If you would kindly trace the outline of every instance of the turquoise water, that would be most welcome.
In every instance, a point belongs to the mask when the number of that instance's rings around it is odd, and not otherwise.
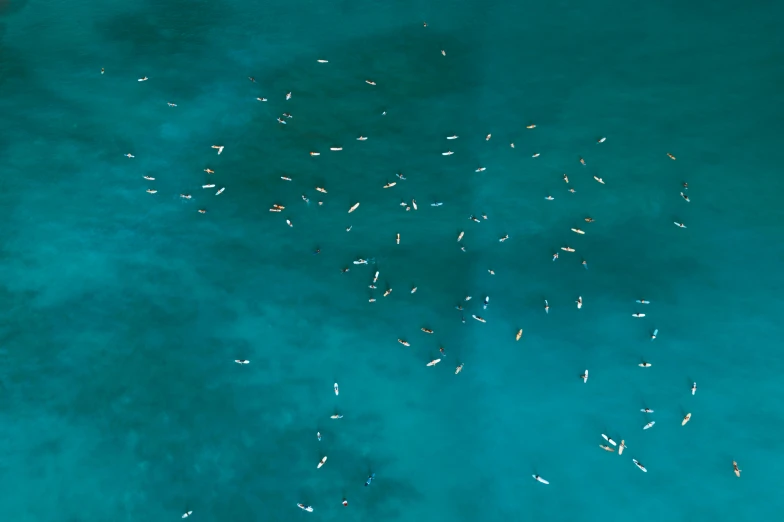
[[[4,188],[0,194],[3,280],[0,358],[0,518],[11,521],[164,521],[192,509],[194,520],[603,520],[773,520],[784,505],[777,490],[784,419],[780,410],[782,279],[780,142],[783,101],[781,8],[768,1],[749,9],[741,4],[532,3],[426,2],[44,2],[0,1],[0,143]],[[601,432],[628,444],[623,456],[600,451]],[[441,365],[426,367],[441,346],[447,350]],[[420,209],[407,212],[399,204],[414,197]],[[374,304],[368,285],[380,270]],[[464,324],[455,308],[467,294]],[[550,261],[566,243],[577,250]],[[370,258],[376,266],[353,266],[358,257]],[[284,127],[275,121],[283,111],[293,114]],[[312,515],[296,509],[298,501],[314,506]],[[552,482],[547,487],[530,479],[534,472]],[[744,471],[740,480],[731,473],[734,459]],[[370,488],[362,485],[371,471],[378,476]],[[678,196],[687,181],[690,204]],[[487,213],[480,224],[466,218]],[[587,385],[577,377],[590,368]]]

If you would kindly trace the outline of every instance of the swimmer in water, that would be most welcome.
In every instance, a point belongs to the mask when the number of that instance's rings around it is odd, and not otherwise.
[[[655,329],[652,334],[651,336],[651,340],[655,340],[658,334],[659,329]]]
[[[585,269],[588,270],[587,260],[586,262],[586,260],[582,260],[582,262],[581,262]]]
[[[319,432],[317,432],[317,440],[320,442],[322,439],[321,433]]]
[[[344,498],[342,501],[342,505],[344,506],[348,506],[348,501]]]
[[[369,486],[375,477],[375,473],[372,473],[367,479],[365,483],[365,486]]]
[[[557,252],[553,254],[552,261],[556,261],[558,259],[559,255]]]
[[[445,357],[445,349],[443,347],[439,347],[439,353],[443,356],[441,357]]]
[[[587,217],[583,219],[585,220],[585,221],[589,223],[593,222],[594,220],[594,219],[590,217]]]

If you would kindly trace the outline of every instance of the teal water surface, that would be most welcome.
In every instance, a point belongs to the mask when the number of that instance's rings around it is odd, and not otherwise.
[[[304,520],[381,521],[565,520],[614,521],[776,520],[784,504],[777,490],[784,422],[781,410],[782,225],[780,144],[782,136],[782,8],[776,4],[571,2],[228,2],[224,1],[54,2],[0,1],[0,145],[4,188],[0,194],[3,286],[0,356],[0,519],[11,521],[173,521],[189,510],[196,521]],[[602,432],[627,443],[623,457],[600,450]],[[551,481],[548,487],[532,480],[534,472]],[[744,472],[739,480],[731,471],[734,459]],[[690,203],[679,197],[686,181]]]

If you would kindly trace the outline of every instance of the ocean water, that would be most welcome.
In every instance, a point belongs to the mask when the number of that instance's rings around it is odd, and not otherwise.
[[[784,422],[781,407],[783,282],[781,142],[784,41],[779,4],[570,2],[228,2],[224,1],[56,2],[0,1],[0,106],[2,293],[0,332],[0,521],[175,521],[187,510],[198,521],[303,520],[357,521],[590,520],[613,521],[775,520],[784,505],[777,491]],[[600,450],[602,432],[627,443],[623,457]],[[441,346],[447,352],[439,366],[427,367]],[[534,472],[551,481],[549,487],[531,480]],[[740,480],[731,472],[734,459],[744,471]],[[312,514],[296,509],[298,501],[315,507]],[[686,181],[691,203],[678,197]],[[378,290],[367,288],[378,269]]]

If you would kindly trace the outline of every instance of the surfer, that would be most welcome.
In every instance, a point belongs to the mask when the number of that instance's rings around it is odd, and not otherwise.
[[[327,460],[327,456],[324,456],[320,461],[317,466],[317,469],[319,469],[324,465]]]
[[[333,387],[335,395],[338,396],[339,394],[339,388],[338,383],[334,383]]]
[[[694,395],[696,394],[697,386],[695,381],[692,386],[691,391],[692,395]]]
[[[608,452],[614,452],[614,448],[610,447],[606,445],[599,445],[599,447]]]
[[[652,364],[648,362],[642,361],[644,362],[639,363],[638,365],[639,367],[648,368],[652,366]]]
[[[245,365],[249,364],[250,361],[248,360],[234,360],[234,362],[241,365]]]
[[[633,459],[633,463],[642,471],[647,473],[647,469],[639,462],[635,459]]]
[[[647,430],[654,426],[655,425],[655,421],[652,421],[648,423],[643,427],[643,430]]]
[[[621,455],[626,447],[625,442],[626,441],[622,440],[619,447],[618,454]]]
[[[691,413],[687,413],[683,419],[682,422],[682,426],[684,426],[690,421],[691,417]]]
[[[657,329],[655,329],[652,334],[651,336],[651,340],[655,340],[657,336],[659,330]]]
[[[298,503],[297,506],[301,509],[307,512],[313,512],[313,508],[311,506],[302,504],[303,503]]]
[[[734,472],[737,477],[740,478],[741,474],[741,468],[740,470],[736,461],[733,461],[732,463]]]
[[[581,375],[580,376],[584,381],[584,383],[587,383],[588,377],[588,370],[586,369],[584,373]]]
[[[582,298],[583,297],[579,296],[576,302],[578,310],[579,309],[581,309],[583,303]]]
[[[549,482],[537,474],[532,475],[532,477],[539,482],[545,484],[549,484]]]

